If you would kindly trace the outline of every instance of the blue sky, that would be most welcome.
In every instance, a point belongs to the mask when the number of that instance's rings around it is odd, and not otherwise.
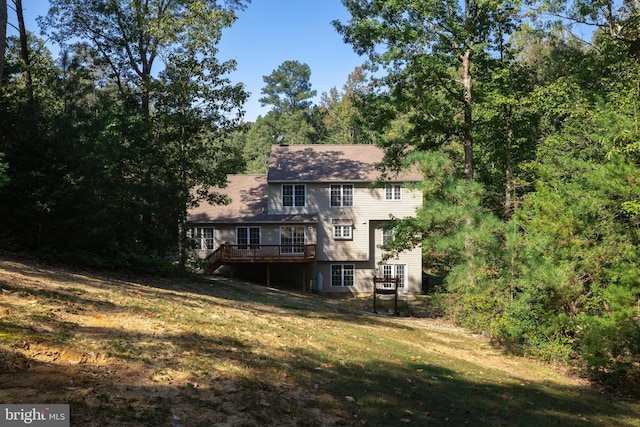
[[[350,16],[340,0],[253,0],[248,8],[239,14],[239,18],[233,26],[224,32],[220,47],[221,59],[235,59],[238,63],[236,72],[232,76],[233,80],[245,83],[251,96],[246,106],[246,120],[251,121],[269,111],[270,107],[260,107],[258,100],[261,96],[261,90],[264,86],[263,76],[268,75],[286,60],[295,60],[308,64],[311,70],[311,85],[319,93],[314,102],[318,102],[321,92],[327,92],[333,87],[342,88],[351,72],[365,61],[354,53],[350,45],[346,45],[331,24],[332,20],[348,21]]]
[[[243,82],[251,95],[245,106],[245,121],[254,121],[258,115],[265,115],[271,107],[261,107],[258,100],[261,96],[261,90],[264,86],[263,76],[268,75],[286,60],[295,60],[308,64],[311,70],[311,85],[318,92],[314,102],[318,102],[322,92],[327,92],[333,87],[342,88],[353,69],[365,61],[357,56],[349,45],[345,45],[341,37],[331,24],[332,20],[348,21],[349,15],[340,0],[253,0],[245,10],[238,12],[238,19],[231,28],[225,30],[219,46],[220,60],[236,59],[238,70],[229,76],[235,82]],[[35,18],[48,12],[48,2],[43,0],[23,2],[27,30],[39,33]],[[8,19],[15,24],[15,17],[10,10]]]

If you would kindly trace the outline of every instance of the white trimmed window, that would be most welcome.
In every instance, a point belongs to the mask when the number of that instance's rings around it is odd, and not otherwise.
[[[397,277],[399,279],[398,284],[398,288],[404,288],[406,284],[407,277],[406,276],[406,264],[384,264],[380,266],[380,270],[382,277],[387,278],[393,278]],[[384,287],[392,287],[391,283],[390,285],[385,284]]]
[[[350,224],[341,224],[337,225],[333,225],[333,236],[335,239],[339,239],[346,240],[352,239],[352,225]]]
[[[282,184],[282,205],[285,207],[304,207],[306,203],[306,186],[302,184]]]
[[[287,253],[291,254],[296,253],[304,253],[305,236],[304,227],[302,226],[281,226],[280,229],[280,240],[282,248],[282,253]]]
[[[214,235],[215,235],[213,227],[192,227],[187,232],[187,237],[191,239],[193,243],[194,249],[201,250],[210,250],[214,249]]]
[[[353,191],[354,193],[353,185],[349,184],[338,184],[330,186],[330,207],[348,207],[353,206]]]
[[[400,184],[390,184],[385,187],[385,200],[392,201],[397,201],[401,200],[402,196],[402,185]]]
[[[384,228],[380,231],[382,231],[382,240],[381,238],[382,245],[386,245],[392,241],[394,236],[393,229],[387,229]]]
[[[248,247],[255,248],[259,248],[261,241],[261,232],[260,227],[236,227],[236,243],[241,249],[245,249]]]
[[[331,266],[331,287],[339,287],[352,286],[354,285],[355,271],[355,266],[352,264],[335,264]]]

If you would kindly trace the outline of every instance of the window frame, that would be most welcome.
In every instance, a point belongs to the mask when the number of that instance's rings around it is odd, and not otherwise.
[[[282,207],[306,207],[306,184],[281,184],[281,195]],[[289,188],[291,193],[289,194]]]
[[[393,241],[394,237],[394,232],[393,228],[388,229],[384,228],[381,228],[381,245],[383,246]]]
[[[353,224],[333,224],[333,238],[337,240],[353,240]]]
[[[385,200],[388,201],[401,201],[402,199],[402,191],[403,187],[402,184],[387,184],[385,187]]]
[[[213,250],[215,246],[215,227],[211,226],[193,226],[188,229],[187,236],[194,244],[194,250]],[[206,244],[210,242],[210,246]]]
[[[380,264],[380,274],[382,278],[396,277],[397,273],[398,267],[402,268],[401,280],[398,284],[398,289],[406,289],[407,282],[408,278],[407,275],[408,271],[408,267],[407,263],[389,263],[385,264]],[[391,271],[388,273],[384,272],[387,268]],[[383,287],[390,287],[390,285],[386,286]]]
[[[254,249],[259,249],[261,244],[261,227],[255,226],[236,226],[236,244],[239,249],[245,249],[249,248]],[[247,240],[244,242],[240,242],[240,230],[244,230],[246,233],[243,240]],[[255,237],[255,235],[251,232],[254,232],[257,231],[257,243]]]
[[[331,184],[329,188],[330,207],[354,207],[354,184]],[[350,190],[350,194],[345,194],[349,192],[344,190]],[[345,203],[346,199],[349,203]],[[334,192],[336,189],[337,193]]]
[[[303,254],[306,243],[306,238],[305,227],[302,225],[289,225],[285,226],[280,226],[280,237],[281,253],[286,254]],[[288,230],[291,236],[284,236],[289,233],[283,233],[283,230]],[[284,242],[282,238],[290,239],[291,241]],[[300,240],[300,236],[302,236],[302,240]]]
[[[356,273],[355,264],[331,264],[330,268],[331,282],[331,287],[350,287],[355,286],[355,277]],[[340,270],[338,275],[334,274],[335,268],[339,268]],[[346,279],[350,279],[350,283],[348,283]],[[334,280],[339,277],[338,281]],[[335,284],[339,282],[339,284]]]

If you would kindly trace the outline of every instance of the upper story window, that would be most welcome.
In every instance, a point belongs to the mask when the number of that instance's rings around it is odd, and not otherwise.
[[[187,231],[187,236],[191,239],[193,243],[194,249],[206,250],[210,250],[214,248],[214,227],[193,227]]]
[[[330,185],[330,207],[348,207],[353,206],[353,185],[349,184],[339,184],[335,185]]]
[[[342,224],[338,225],[334,225],[333,228],[333,237],[336,239],[343,239],[345,240],[352,239],[352,225],[345,224]]]
[[[392,200],[397,201],[401,200],[402,196],[402,185],[400,184],[390,184],[385,187],[385,200]]]
[[[306,189],[305,185],[299,184],[282,184],[282,205],[285,207],[304,207],[306,203]]]

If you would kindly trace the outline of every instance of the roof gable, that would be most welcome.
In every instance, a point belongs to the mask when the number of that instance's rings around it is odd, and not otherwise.
[[[230,203],[226,205],[214,205],[210,204],[205,201],[201,202],[199,206],[189,210],[187,220],[191,222],[196,222],[200,223],[214,221],[233,220],[234,222],[240,220],[251,220],[261,215],[266,214],[268,190],[266,179],[266,175],[228,175],[227,187],[214,190],[230,198]]]
[[[226,205],[213,205],[203,200],[197,207],[188,209],[187,222],[203,224],[210,223],[257,223],[280,222],[317,223],[317,215],[305,214],[268,214],[268,186],[265,175],[227,175],[227,186],[215,191],[226,196],[230,199],[230,203]]]

